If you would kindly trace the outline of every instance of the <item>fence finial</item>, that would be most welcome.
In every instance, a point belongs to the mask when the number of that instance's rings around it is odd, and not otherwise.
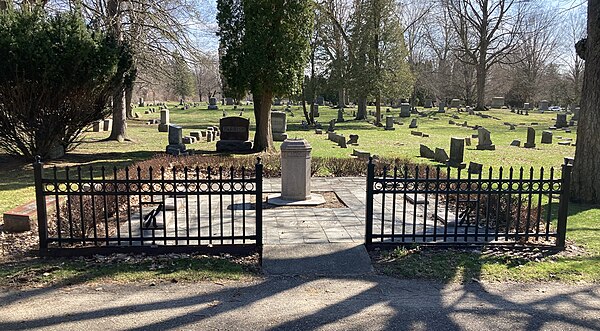
[[[35,159],[35,163],[41,163],[41,159],[42,160],[40,155],[37,155],[33,158]]]
[[[260,156],[256,158],[257,160],[257,164],[261,164],[261,160],[262,160]]]
[[[369,164],[373,164],[373,157],[371,156],[369,156]]]

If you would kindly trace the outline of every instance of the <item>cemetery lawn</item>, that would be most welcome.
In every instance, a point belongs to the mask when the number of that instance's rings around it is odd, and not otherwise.
[[[375,256],[375,266],[378,271],[387,275],[402,278],[421,278],[437,280],[444,282],[457,282],[466,283],[474,281],[501,282],[562,282],[571,283],[600,282],[600,206],[593,207],[577,204],[570,204],[567,235],[568,247],[564,252],[557,253],[549,251],[531,249],[526,251],[478,250],[399,249],[389,252],[381,252]]]
[[[565,156],[574,156],[575,146],[559,146],[557,137],[576,139],[576,127],[571,134],[554,130],[554,144],[540,144],[541,132],[554,124],[556,113],[548,112],[541,114],[531,110],[529,116],[513,114],[508,110],[494,109],[485,113],[501,119],[485,118],[449,110],[444,114],[436,114],[435,110],[419,109],[431,113],[429,117],[418,117],[418,129],[409,129],[410,118],[399,119],[404,125],[395,125],[395,130],[387,131],[364,121],[351,121],[353,108],[347,108],[345,117],[348,121],[336,124],[336,131],[348,137],[350,133],[359,135],[358,145],[343,149],[326,139],[327,134],[318,135],[312,130],[302,130],[301,123],[304,118],[301,107],[294,106],[292,110],[294,116],[288,113],[288,137],[308,139],[313,148],[313,157],[349,158],[354,148],[389,158],[397,157],[428,165],[437,165],[433,161],[419,158],[419,144],[423,143],[431,148],[440,147],[449,152],[450,137],[469,137],[478,131],[450,124],[449,119],[459,123],[467,121],[469,125],[481,125],[491,131],[491,138],[496,147],[495,151],[476,151],[477,139],[472,139],[472,145],[465,148],[465,162],[474,161],[489,167],[526,167],[526,179],[529,167],[540,168],[560,167]],[[386,256],[377,264],[382,272],[400,277],[419,278],[423,277],[449,281],[468,281],[472,279],[491,281],[542,281],[551,280],[571,282],[600,282],[600,208],[573,204],[570,208],[568,239],[576,246],[584,249],[543,257],[540,262],[526,258],[458,251],[403,250]],[[110,134],[87,132],[80,145],[63,159],[46,163],[60,167],[80,164],[110,167],[121,167],[163,152],[167,143],[167,134],[158,132],[157,125],[146,125],[147,120],[161,118],[159,113],[143,114],[149,107],[133,109],[142,115],[139,119],[128,121],[129,142],[122,143],[102,141]],[[17,162],[10,157],[0,155],[0,214],[35,199],[32,165]],[[39,267],[32,265],[19,271],[36,270],[63,263],[58,270],[50,274],[65,273],[57,281],[71,279],[113,277],[134,280],[138,277],[153,279],[169,279],[170,274],[159,270],[151,271],[145,266],[132,272],[128,265],[117,266],[107,271],[81,271],[81,266],[88,262],[49,261],[39,260]],[[225,110],[227,116],[236,116],[244,109],[242,116],[251,119],[251,140],[253,136],[254,124],[252,106],[239,106],[237,111],[230,106],[219,106],[220,110],[208,111],[204,105],[186,110],[171,104],[170,122],[183,126],[185,136],[192,130],[203,130],[209,125],[217,125]],[[237,278],[247,274],[222,267],[216,274],[192,275],[190,271],[180,270],[183,279]],[[526,127],[532,123],[536,131],[536,149],[528,149],[508,146],[515,139],[520,139],[522,146],[526,140]],[[321,105],[318,120],[326,131],[329,120],[337,118],[337,110]],[[215,153],[215,142],[201,142],[187,147],[197,151]],[[9,272],[16,273],[14,268],[8,271],[2,266],[0,273],[0,282],[5,282]],[[386,107],[382,107],[383,114],[398,117],[399,109],[391,109],[391,113],[385,114]],[[411,135],[412,130],[429,134],[428,138]],[[517,130],[511,131],[503,122],[515,124]],[[451,115],[457,115],[460,119],[453,119]],[[279,111],[285,107],[273,107]],[[278,150],[281,143],[275,143]]]
[[[116,254],[107,257],[101,256],[86,258],[34,258],[0,263],[0,287],[61,286],[67,286],[81,284],[110,284],[139,283],[151,285],[165,282],[232,281],[247,281],[257,277],[257,263],[256,256],[246,258],[216,257],[201,255],[175,254],[160,256],[140,256],[120,254]]]

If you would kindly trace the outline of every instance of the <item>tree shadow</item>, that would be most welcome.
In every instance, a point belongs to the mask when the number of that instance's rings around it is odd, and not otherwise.
[[[338,327],[342,329],[448,330],[473,328],[482,325],[510,326],[502,323],[513,323],[523,330],[538,330],[557,323],[565,327],[596,329],[600,328],[600,320],[592,317],[582,318],[587,313],[598,314],[600,296],[596,287],[590,286],[557,289],[555,294],[542,294],[534,290],[540,285],[487,286],[477,282],[464,285],[414,280],[401,280],[375,275],[340,276],[327,277],[309,276],[267,276],[260,281],[248,284],[231,284],[218,287],[210,284],[185,285],[187,294],[168,295],[174,288],[164,288],[162,296],[156,296],[157,291],[150,291],[144,300],[132,296],[134,292],[145,292],[144,288],[137,286],[114,291],[110,296],[116,303],[98,301],[92,306],[79,309],[70,306],[63,310],[57,303],[65,304],[69,300],[61,292],[63,286],[23,291],[10,291],[0,295],[2,302],[0,307],[16,309],[39,297],[41,301],[51,300],[54,295],[62,296],[55,300],[56,307],[47,307],[26,318],[0,321],[0,329],[19,330],[56,327],[65,323],[98,322],[116,319],[122,315],[151,313],[154,317],[119,327],[135,330],[160,330],[172,328],[191,328],[227,325],[232,328],[246,325],[250,328],[277,330],[313,329],[320,327]],[[285,263],[298,264],[306,262],[301,259],[288,259]],[[68,280],[71,285],[81,281],[80,277]],[[199,290],[187,290],[191,285]]]

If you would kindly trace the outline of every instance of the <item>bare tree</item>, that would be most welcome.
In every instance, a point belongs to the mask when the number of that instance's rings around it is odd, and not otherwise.
[[[443,0],[449,11],[450,21],[459,41],[457,58],[463,62],[474,66],[476,71],[476,92],[477,96],[476,109],[485,109],[485,92],[488,70],[497,63],[506,63],[513,60],[506,57],[517,48],[519,35],[521,31],[523,20],[523,5],[517,0]]]
[[[600,112],[598,108],[600,101],[600,0],[588,0],[587,33],[587,39],[577,43],[578,52],[586,62],[585,67],[580,116],[577,131],[577,144],[573,171],[572,196],[574,200],[596,204],[600,203],[600,157]]]

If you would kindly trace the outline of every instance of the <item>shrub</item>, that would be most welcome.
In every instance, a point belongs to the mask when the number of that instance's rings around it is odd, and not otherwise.
[[[76,145],[83,130],[95,121],[105,118],[110,112],[107,105],[120,73],[129,63],[129,52],[117,42],[105,34],[88,29],[78,13],[63,13],[50,16],[41,10],[12,10],[0,11],[0,147],[9,153],[32,159],[36,154],[46,158],[58,158]]]

